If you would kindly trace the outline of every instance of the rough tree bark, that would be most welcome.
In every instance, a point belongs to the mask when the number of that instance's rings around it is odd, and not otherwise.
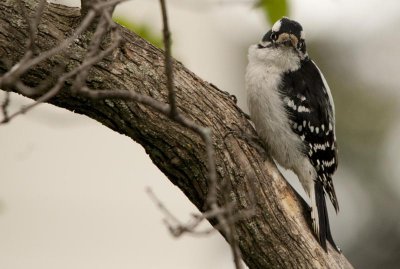
[[[254,134],[254,130],[227,93],[221,91],[201,79],[187,69],[180,62],[174,62],[174,68],[177,102],[180,111],[198,123],[212,128],[219,186],[231,190],[229,194],[236,210],[255,208],[255,214],[248,218],[235,221],[238,241],[245,263],[251,268],[353,268],[346,258],[329,246],[329,253],[324,252],[311,232],[308,206],[295,192],[281,175],[272,160],[235,134],[224,136],[232,129],[243,133]],[[170,181],[182,190],[192,202],[202,211],[207,191],[207,171],[204,145],[198,136],[144,105],[122,100],[109,100],[97,101],[75,96],[70,90],[70,83],[65,83],[62,92],[52,99],[50,103],[87,116],[122,134],[126,135],[142,145],[156,166],[166,174]],[[111,55],[93,67],[86,82],[93,90],[112,89],[134,91],[149,95],[163,102],[168,101],[164,71],[164,58],[162,52],[136,35],[121,27],[123,41]],[[4,73],[23,56],[27,35],[27,26],[21,16],[14,0],[4,0],[0,4],[0,75]],[[71,34],[80,20],[80,11],[76,8],[70,8],[58,5],[47,5],[39,25],[37,47],[41,50],[45,50],[57,44]],[[93,33],[89,30],[78,39],[64,52],[43,62],[24,75],[23,80],[27,85],[34,86],[44,80],[56,81],[57,73],[53,71],[56,66],[63,66],[69,71],[83,59],[87,43]],[[222,201],[221,194],[217,198]]]

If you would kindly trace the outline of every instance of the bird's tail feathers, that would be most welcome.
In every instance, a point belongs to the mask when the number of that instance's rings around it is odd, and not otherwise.
[[[334,242],[330,228],[328,213],[323,185],[320,181],[315,181],[315,186],[314,184],[315,192],[315,200],[318,213],[319,229],[318,234],[318,238],[321,245],[324,249],[326,252],[327,250],[327,246],[326,241],[329,241],[334,248],[339,252],[341,252],[340,248],[338,248],[335,242]]]

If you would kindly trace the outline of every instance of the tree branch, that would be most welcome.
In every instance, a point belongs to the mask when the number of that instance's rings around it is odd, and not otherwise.
[[[30,92],[22,87],[34,88],[45,82],[59,87],[55,95],[45,101],[60,107],[89,116],[116,131],[130,137],[142,145],[157,167],[165,173],[173,184],[177,185],[198,208],[203,212],[209,188],[209,174],[205,144],[192,128],[186,128],[169,117],[165,116],[165,111],[170,111],[167,103],[169,96],[166,80],[163,52],[152,46],[136,35],[119,26],[121,41],[115,44],[111,38],[102,42],[99,47],[105,52],[101,61],[91,65],[84,83],[83,90],[90,99],[77,94],[72,90],[76,76],[65,76],[61,81],[58,73],[53,71],[57,67],[65,67],[65,75],[78,69],[86,57],[96,57],[87,54],[88,45],[94,37],[96,28],[76,29],[76,22],[81,21],[80,10],[52,4],[44,7],[37,31],[33,33],[29,25],[20,23],[23,18],[15,1],[7,0],[0,3],[0,77],[2,89],[27,95],[36,100],[44,97],[39,91]],[[346,258],[329,246],[328,254],[321,248],[311,232],[308,207],[282,177],[270,158],[266,158],[253,147],[234,135],[225,135],[233,129],[243,133],[254,134],[254,130],[233,101],[230,96],[202,80],[176,61],[172,61],[177,110],[199,126],[211,127],[216,169],[216,204],[226,205],[226,195],[230,200],[229,208],[234,212],[255,209],[255,214],[248,218],[242,218],[229,222],[236,231],[237,243],[249,268],[353,268]],[[35,51],[26,56],[28,40],[33,35],[39,51],[51,51],[51,55],[33,63]],[[228,237],[215,215],[205,215],[224,237]],[[39,0],[27,1],[27,12],[34,15]],[[158,108],[154,110],[144,104],[155,100]],[[12,81],[16,77],[21,78],[21,88]],[[62,50],[54,50],[58,45],[68,43]],[[88,9],[86,18],[96,17]],[[121,100],[121,92],[125,92],[125,99]],[[2,103],[2,110],[6,106],[7,100]],[[112,92],[117,93],[113,99]],[[24,66],[18,67],[18,62]]]

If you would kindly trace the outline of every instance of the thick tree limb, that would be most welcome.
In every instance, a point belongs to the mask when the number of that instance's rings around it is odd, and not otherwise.
[[[236,211],[254,208],[256,213],[252,217],[236,220],[235,225],[238,242],[245,262],[251,268],[353,268],[346,258],[330,247],[328,253],[324,252],[311,232],[308,208],[283,178],[270,158],[265,159],[262,154],[234,134],[226,135],[233,129],[243,133],[254,134],[252,127],[234,103],[230,96],[197,77],[178,62],[173,61],[176,102],[179,110],[185,115],[201,125],[212,127],[219,188],[231,190],[229,196]],[[202,211],[207,195],[207,163],[204,144],[199,136],[145,105],[118,99],[94,100],[75,95],[71,89],[73,81],[67,79],[60,93],[48,101],[55,105],[90,117],[118,132],[128,136],[142,145],[153,161],[168,177],[172,183],[179,187],[192,202]],[[121,90],[148,95],[164,103],[168,103],[168,93],[165,81],[163,53],[139,37],[122,28],[122,41],[112,54],[91,68],[85,83],[93,90]],[[0,3],[0,75],[6,73],[12,65],[20,61],[26,48],[26,41],[30,34],[30,27],[25,24],[15,1],[7,0]],[[49,4],[44,10],[35,38],[38,49],[42,51],[54,47],[71,34],[80,22],[80,13],[79,9]],[[64,67],[68,73],[84,59],[88,44],[93,34],[94,29],[81,34],[67,49],[36,65],[23,76],[24,83],[31,87],[37,86],[43,81],[57,82],[58,74],[54,71],[56,67]],[[222,191],[218,191],[218,202],[223,203]],[[37,100],[41,96],[37,94],[30,97]],[[214,218],[210,220],[212,224],[218,226]],[[19,91],[12,87],[7,91]]]

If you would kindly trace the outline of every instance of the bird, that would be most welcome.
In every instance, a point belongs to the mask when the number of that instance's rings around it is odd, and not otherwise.
[[[265,149],[279,165],[286,169],[292,170],[297,176],[306,193],[310,199],[311,208],[312,230],[323,249],[327,252],[327,240],[337,251],[341,251],[334,242],[330,228],[325,193],[329,198],[337,214],[339,206],[332,179],[338,164],[338,155],[335,128],[335,108],[331,92],[326,80],[320,69],[309,56],[306,49],[305,34],[300,22],[284,17],[274,23],[271,29],[264,35],[259,43],[248,47],[248,63],[245,76],[245,86],[247,94],[247,101],[250,117]]]

